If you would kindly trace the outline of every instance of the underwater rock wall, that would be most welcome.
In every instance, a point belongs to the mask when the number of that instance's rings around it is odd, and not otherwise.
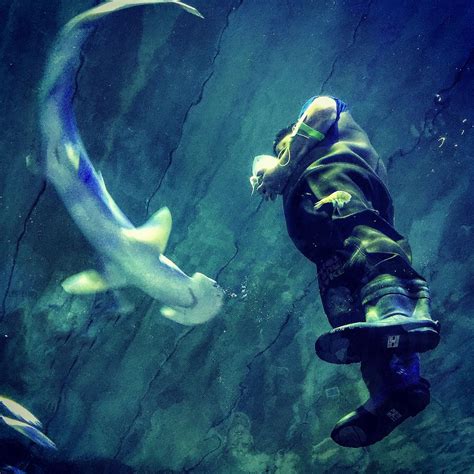
[[[82,135],[91,157],[118,204],[137,226],[163,204],[169,207],[175,220],[167,255],[190,275],[197,270],[215,278],[228,291],[225,306],[219,317],[201,327],[182,327],[159,316],[159,304],[134,289],[90,297],[71,297],[59,287],[65,277],[98,264],[95,256],[50,185],[26,170],[25,157],[39,154],[36,96],[47,52],[61,24],[95,2],[24,1],[0,2],[1,199],[0,354],[1,392],[24,403],[44,420],[48,434],[61,448],[54,458],[35,451],[38,463],[78,462],[77,472],[103,472],[102,464],[115,472],[185,472],[468,472],[474,460],[473,358],[469,346],[474,333],[470,316],[473,305],[473,125],[473,5],[467,1],[300,1],[200,0],[192,3],[207,17],[204,21],[166,5],[119,12],[100,25],[86,46],[74,96]],[[263,203],[251,196],[248,178],[253,155],[270,152],[274,133],[291,121],[307,98],[320,92],[344,98],[387,164],[400,232],[409,237],[416,265],[432,283],[435,315],[442,322],[443,342],[435,352],[423,356],[424,372],[432,383],[433,402],[423,414],[407,422],[382,443],[364,450],[341,449],[328,438],[334,422],[366,399],[357,367],[335,367],[315,359],[313,340],[329,327],[319,301],[314,267],[296,252],[286,234],[280,203]],[[3,429],[3,439],[13,435]]]

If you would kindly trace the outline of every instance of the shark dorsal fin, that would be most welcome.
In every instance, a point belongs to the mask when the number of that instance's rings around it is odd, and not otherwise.
[[[123,227],[122,232],[127,238],[158,247],[160,254],[165,252],[172,226],[172,219],[170,211],[167,207],[163,207],[149,218],[149,219],[142,227],[130,229],[124,228]]]

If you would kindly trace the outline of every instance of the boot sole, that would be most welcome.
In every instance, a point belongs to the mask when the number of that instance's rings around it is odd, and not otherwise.
[[[316,353],[321,359],[334,364],[345,364],[356,363],[369,358],[375,354],[389,354],[424,352],[434,349],[439,343],[439,323],[435,321],[418,321],[395,325],[386,325],[374,323],[356,323],[334,329],[320,336],[316,342],[315,347]]]

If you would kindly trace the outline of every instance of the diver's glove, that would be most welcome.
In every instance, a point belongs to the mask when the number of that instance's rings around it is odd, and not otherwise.
[[[252,166],[252,175],[249,179],[252,187],[252,195],[261,183],[265,172],[269,169],[275,168],[278,164],[278,158],[271,155],[259,155],[254,158]]]
[[[254,158],[253,174],[250,180],[252,187],[255,190],[263,196],[265,200],[275,200],[277,196],[283,193],[291,173],[291,168],[285,164],[281,164],[281,160],[271,155],[261,155]]]

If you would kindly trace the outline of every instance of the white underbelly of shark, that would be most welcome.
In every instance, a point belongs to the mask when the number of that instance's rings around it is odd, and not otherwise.
[[[134,227],[109,194],[101,174],[96,172],[88,156],[79,134],[73,110],[73,93],[75,85],[75,76],[79,67],[81,48],[99,19],[113,12],[139,5],[166,3],[172,3],[197,16],[202,17],[196,9],[179,1],[167,0],[112,0],[88,10],[69,21],[61,31],[50,54],[41,87],[40,102],[40,121],[42,140],[42,166],[48,180],[53,184],[73,219],[84,235],[99,254],[103,263],[102,268],[83,271],[66,279],[62,285],[65,291],[74,294],[89,294],[129,286],[135,286],[162,303],[161,315],[182,324],[191,325],[203,323],[215,317],[222,307],[224,292],[215,281],[200,273],[188,276],[164,255],[172,225],[171,213],[165,206],[158,211],[141,227]]]

